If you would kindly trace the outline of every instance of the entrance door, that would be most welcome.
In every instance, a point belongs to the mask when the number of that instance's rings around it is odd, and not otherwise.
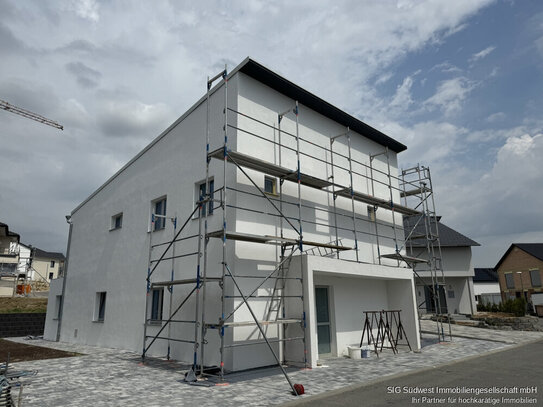
[[[330,324],[329,301],[329,291],[328,287],[315,287],[315,295],[317,327],[317,331],[318,351],[319,355],[331,354],[331,329]]]
[[[425,286],[425,290],[426,308],[428,312],[435,313],[436,309],[434,301],[434,293],[436,289],[439,295],[439,304],[441,308],[439,313],[443,314],[447,314],[447,304],[444,287],[441,285],[437,285],[433,293],[429,286]]]

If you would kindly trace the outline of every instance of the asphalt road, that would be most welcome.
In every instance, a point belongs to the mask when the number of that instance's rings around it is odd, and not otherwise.
[[[337,390],[287,404],[299,406],[339,406],[343,407],[354,406],[403,406],[502,406],[506,405],[523,406],[543,406],[543,341],[537,342],[443,366],[364,385],[350,387],[343,390]],[[488,391],[477,395],[477,391]],[[449,395],[442,391],[450,391]],[[510,393],[503,393],[506,389]]]

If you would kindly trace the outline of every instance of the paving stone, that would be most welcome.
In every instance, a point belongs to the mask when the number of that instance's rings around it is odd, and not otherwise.
[[[149,358],[145,365],[140,364],[140,355],[129,351],[38,340],[26,340],[22,338],[10,338],[10,340],[74,352],[83,353],[84,356],[15,363],[11,366],[15,370],[38,370],[37,376],[25,382],[23,393],[23,406],[131,406],[139,405],[154,406],[192,405],[203,406],[264,406],[284,403],[294,399],[288,384],[278,368],[260,369],[228,375],[226,386],[201,387],[186,384],[182,380],[189,366],[181,363]],[[397,356],[386,350],[378,359],[373,353],[369,359],[354,360],[342,357],[325,359],[322,367],[311,369],[287,368],[292,382],[304,384],[306,393],[305,397],[351,385],[370,381],[391,375],[439,365],[467,357],[510,346],[514,343],[523,343],[543,338],[542,332],[498,331],[453,325],[453,335],[469,336],[477,339],[454,337],[452,342],[437,343],[437,335],[423,334],[421,353],[415,353],[402,350]],[[422,321],[422,331],[435,331],[436,323],[431,321]]]

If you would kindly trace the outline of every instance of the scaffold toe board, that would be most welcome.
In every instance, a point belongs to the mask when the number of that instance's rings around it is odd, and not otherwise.
[[[397,253],[391,253],[389,254],[385,254],[380,256],[381,258],[385,258],[397,260],[404,261],[407,263],[428,263],[428,260],[424,259],[401,254]]]

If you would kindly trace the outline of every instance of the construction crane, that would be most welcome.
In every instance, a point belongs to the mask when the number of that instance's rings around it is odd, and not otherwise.
[[[13,105],[5,101],[0,99],[0,108],[9,112],[11,112],[22,116],[39,122],[56,128],[62,130],[63,130],[63,126],[56,122],[52,120],[46,118],[38,114],[31,112],[27,110]]]

